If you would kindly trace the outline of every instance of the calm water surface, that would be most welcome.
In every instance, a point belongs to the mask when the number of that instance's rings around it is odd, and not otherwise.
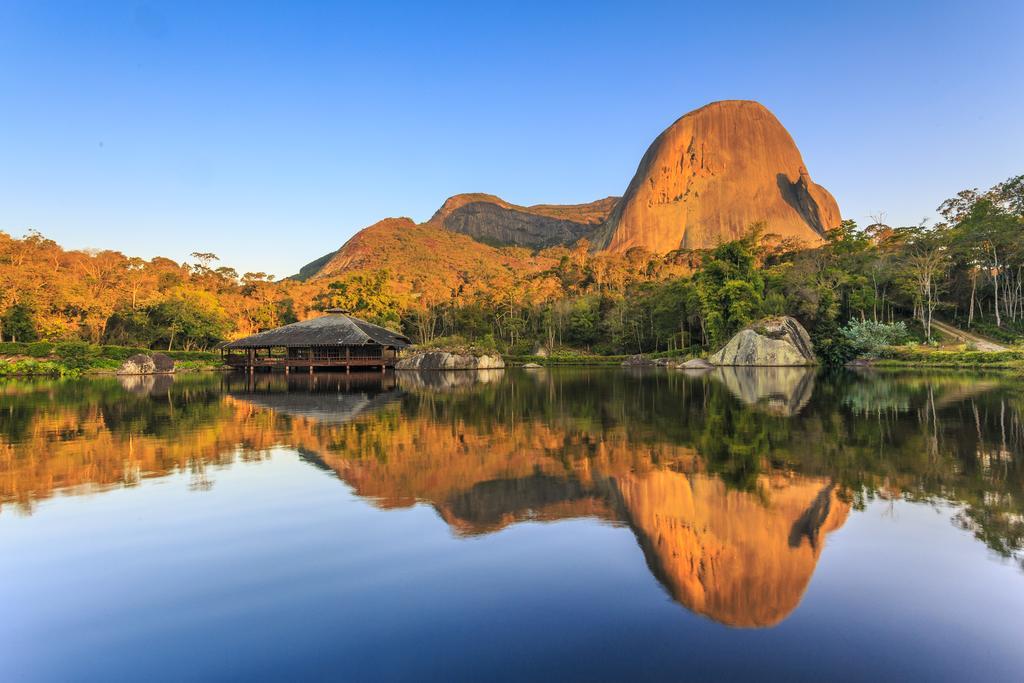
[[[397,376],[188,376],[120,382],[116,379],[0,383],[0,679],[13,681],[255,679],[407,680],[707,680],[745,677],[793,680],[1024,679],[1024,391],[1013,377],[954,374],[818,374],[795,369],[717,371],[707,374],[567,369]]]

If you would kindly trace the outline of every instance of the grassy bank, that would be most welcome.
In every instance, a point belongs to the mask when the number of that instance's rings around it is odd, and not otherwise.
[[[29,343],[8,342],[0,344],[0,376],[76,376],[84,374],[113,373],[126,359],[135,354],[155,352],[149,349],[103,345],[94,345],[78,342],[37,342]],[[169,351],[164,353],[174,359],[177,371],[190,371],[221,368],[220,354],[215,352],[189,351]]]
[[[906,347],[887,347],[880,350],[877,359],[872,360],[873,365],[884,367],[925,367],[948,368],[982,368],[1001,369],[1024,368],[1024,350],[992,351],[982,351],[935,349],[924,347],[904,346]]]
[[[547,366],[560,365],[593,366],[616,366],[633,357],[632,355],[598,355],[572,350],[559,349],[546,356],[504,354],[503,358],[506,363],[517,364],[534,363]],[[678,351],[643,354],[644,359],[675,358],[682,362],[694,354]]]

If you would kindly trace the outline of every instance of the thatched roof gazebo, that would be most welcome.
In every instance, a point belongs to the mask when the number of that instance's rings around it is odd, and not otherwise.
[[[346,314],[338,309],[328,309],[323,316],[266,331],[225,344],[221,349],[225,363],[233,367],[244,368],[251,372],[258,368],[308,369],[312,373],[314,369],[346,369],[359,368],[384,370],[394,366],[399,351],[410,345],[410,340],[403,335]]]

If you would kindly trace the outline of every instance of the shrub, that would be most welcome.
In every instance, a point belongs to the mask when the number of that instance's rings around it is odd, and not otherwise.
[[[140,348],[109,345],[103,345],[98,348],[98,355],[104,358],[114,360],[123,361],[133,355],[141,353],[148,353],[147,349]]]
[[[910,339],[910,334],[904,322],[890,323],[878,322],[867,320],[850,320],[841,331],[842,336],[855,355],[875,356],[883,347],[892,346],[897,346],[907,343]]]
[[[34,342],[27,345],[26,353],[34,358],[43,358],[52,355],[55,346],[51,343],[45,342]]]
[[[52,361],[41,361],[34,359],[25,359],[9,362],[0,362],[0,377],[7,376],[65,376],[78,374],[77,372]]]
[[[826,366],[833,367],[841,366],[856,357],[857,354],[835,321],[829,321],[820,323],[811,330],[810,334],[815,353],[821,363]]]
[[[19,342],[2,342],[0,345],[0,355],[22,355],[25,353],[27,345]]]

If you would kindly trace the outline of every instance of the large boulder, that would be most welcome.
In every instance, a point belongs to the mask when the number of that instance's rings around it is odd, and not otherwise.
[[[443,351],[427,351],[412,354],[399,360],[396,364],[396,370],[468,370],[501,369],[505,367],[503,359],[497,355],[477,355],[465,353],[455,353]]]
[[[167,355],[162,353],[153,353],[151,356],[154,364],[155,372],[159,374],[167,374],[174,373],[175,369],[175,361]]]
[[[119,375],[143,375],[154,374],[156,371],[156,366],[152,357],[147,354],[134,354],[124,361],[116,372]]]
[[[809,335],[800,323],[792,317],[782,316],[765,319],[740,331],[719,351],[708,358],[712,364],[722,366],[802,366],[813,365],[817,363]]]
[[[162,374],[172,374],[175,370],[175,361],[164,353],[155,353],[153,354],[134,354],[123,363],[115,373],[119,375],[139,375]]]

